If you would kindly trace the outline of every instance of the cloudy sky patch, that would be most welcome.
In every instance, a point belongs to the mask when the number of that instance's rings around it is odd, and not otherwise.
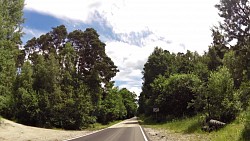
[[[25,42],[33,36],[37,37],[44,33],[49,32],[51,28],[62,24],[66,25],[69,32],[78,29],[84,30],[89,27],[96,29],[102,41],[106,43],[106,52],[118,67],[120,71],[114,79],[118,87],[125,87],[139,95],[142,83],[142,69],[148,57],[156,46],[161,47],[172,52],[184,52],[187,50],[195,51],[202,53],[207,50],[212,41],[210,28],[219,21],[216,8],[213,6],[220,1],[218,0],[135,0],[110,0],[108,1],[94,0],[26,0],[25,4],[24,16],[26,20],[24,24],[24,32],[26,33],[22,40]]]

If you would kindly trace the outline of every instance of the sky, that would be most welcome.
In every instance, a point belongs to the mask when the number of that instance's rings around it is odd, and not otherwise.
[[[78,29],[84,30],[89,27],[96,29],[102,42],[106,43],[106,54],[113,60],[119,71],[113,79],[115,81],[115,85],[121,88],[125,88],[139,95],[141,91],[142,83],[142,74],[143,68],[149,56],[157,46],[169,51],[177,53],[177,52],[196,51],[201,54],[208,50],[208,46],[211,45],[212,40],[211,33],[211,28],[218,23],[219,19],[218,12],[214,5],[219,3],[219,0],[105,0],[25,0],[24,16],[25,20],[23,31],[25,34],[22,39],[24,43],[33,37],[38,37],[43,34],[49,32],[54,27],[64,24],[67,28],[69,32]]]

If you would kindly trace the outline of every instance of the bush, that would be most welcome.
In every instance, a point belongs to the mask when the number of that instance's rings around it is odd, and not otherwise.
[[[242,83],[239,90],[239,94],[240,100],[242,104],[242,107],[245,111],[249,105],[250,99],[250,82],[244,82],[246,83]]]
[[[211,73],[207,84],[207,90],[203,93],[207,99],[206,109],[210,117],[208,118],[212,118],[220,120],[224,122],[229,122],[233,120],[237,115],[240,110],[241,105],[239,99],[239,93],[236,91],[234,91],[234,87],[233,80],[229,71],[226,67],[222,67],[217,71]]]
[[[158,107],[160,108],[160,113],[164,115],[173,115],[177,117],[181,117],[185,115],[192,115],[196,112],[193,106],[188,106],[191,101],[195,98],[195,93],[193,90],[194,88],[199,86],[201,83],[200,79],[196,75],[190,74],[176,74],[167,78],[160,76],[152,83],[153,92],[156,94],[160,94],[158,96],[153,103]]]

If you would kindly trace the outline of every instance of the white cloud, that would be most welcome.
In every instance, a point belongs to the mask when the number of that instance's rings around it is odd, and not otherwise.
[[[137,96],[140,96],[138,94],[140,94],[142,90],[141,89],[141,88],[136,85],[135,85],[132,83],[128,82],[128,83],[120,86],[120,88],[127,88],[128,90],[137,94]]]
[[[28,35],[33,37],[37,37],[47,32],[43,31],[42,31],[35,29],[24,27],[22,30],[24,33]]]
[[[145,30],[153,31],[157,35],[172,41],[179,42],[179,44],[185,44],[185,47],[193,51],[196,50],[200,53],[207,49],[207,47],[211,42],[211,34],[210,29],[218,20],[217,11],[214,5],[220,1],[218,0],[146,0],[111,0],[107,1],[95,0],[40,0],[41,1],[33,0],[26,0],[26,4],[25,8],[47,13],[63,19],[67,18],[72,19],[80,20],[88,23],[94,20],[92,14],[93,12],[98,11],[102,16],[106,18],[116,33],[124,33],[139,32]]]
[[[164,41],[158,40],[151,42],[151,38],[149,38],[144,40],[144,42],[148,43],[148,45],[143,47],[141,47],[122,42],[116,42],[112,41],[106,43],[106,51],[107,55],[111,57],[111,58],[118,67],[118,69],[121,71],[112,79],[117,82],[117,85],[120,81],[123,84],[119,85],[120,88],[125,87],[131,91],[133,91],[138,95],[139,95],[141,91],[142,81],[142,77],[143,77],[142,73],[141,73],[149,55],[151,54],[156,46],[158,46],[166,50],[168,50],[174,52],[184,52],[183,48],[180,48],[178,44],[172,43],[170,44]]]
[[[89,12],[93,9],[91,8],[96,4],[98,7],[98,4],[95,3],[98,1],[90,0],[85,1],[81,0],[73,0],[75,1],[69,0],[29,0],[25,0],[25,8],[28,9],[37,11],[53,15],[60,18],[66,18],[73,19],[86,20],[88,17]]]
[[[22,32],[23,30],[24,35],[22,40],[24,43],[33,38],[34,37],[38,37],[43,34],[47,32],[46,31],[42,31],[37,29],[33,29],[28,27],[23,27]]]
[[[192,51],[197,51],[201,53],[208,48],[212,40],[210,28],[217,23],[219,19],[217,15],[217,11],[214,5],[220,1],[218,0],[135,0],[110,0],[106,1],[96,0],[38,0],[26,0],[26,9],[47,13],[62,19],[68,19],[79,20],[85,23],[91,23],[92,20],[98,21],[93,14],[96,11],[101,14],[103,19],[98,20],[102,23],[104,18],[111,27],[114,33],[115,34],[120,35],[120,41],[110,39],[105,43],[107,44],[106,51],[107,53],[118,67],[120,71],[114,79],[114,80],[123,82],[120,87],[124,86],[129,89],[139,94],[142,81],[141,80],[142,76],[141,72],[144,64],[147,60],[147,58],[153,51],[154,47],[158,46],[173,52],[184,52],[188,49]]]
[[[211,35],[210,29],[218,20],[217,11],[214,7],[215,4],[219,2],[219,0],[154,0],[150,1],[140,0],[135,1],[133,0],[127,0],[124,6],[119,9],[112,15],[108,15],[108,19],[110,19],[111,24],[116,32],[123,32],[140,31],[146,29],[153,31],[157,35],[165,37],[170,40],[184,44],[185,44],[188,49],[192,50],[196,50],[199,52],[203,52],[211,42],[210,34]]]

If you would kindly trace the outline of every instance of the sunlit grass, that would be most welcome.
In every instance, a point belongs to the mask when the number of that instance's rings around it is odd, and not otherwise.
[[[203,136],[209,140],[214,141],[250,141],[250,114],[249,110],[244,112],[243,112],[238,116],[236,120],[229,124],[228,124],[223,128],[219,130],[210,132],[210,133],[202,131],[201,129],[202,123],[202,117],[198,115],[198,116],[180,119],[170,120],[158,123],[154,121],[150,118],[140,118],[141,120],[141,124],[143,124],[143,126],[158,129],[162,129],[170,131],[177,133],[188,134],[194,134],[199,136]]]
[[[212,140],[213,141],[221,141],[225,140],[236,141],[250,141],[250,115],[249,110],[241,113],[237,118],[237,119],[230,124],[229,124],[225,127],[218,131],[213,132],[209,135]]]
[[[210,139],[213,141],[237,141],[241,138],[241,134],[244,128],[244,125],[242,124],[237,124],[233,123],[231,124],[230,124],[223,128],[217,131],[214,131],[209,134]]]
[[[201,123],[200,116],[195,116],[195,117],[179,119],[169,120],[170,121],[160,122],[158,123],[154,121],[150,118],[145,118],[141,120],[145,121],[141,123],[146,127],[150,127],[164,129],[172,130],[176,132],[189,133],[201,133]]]

